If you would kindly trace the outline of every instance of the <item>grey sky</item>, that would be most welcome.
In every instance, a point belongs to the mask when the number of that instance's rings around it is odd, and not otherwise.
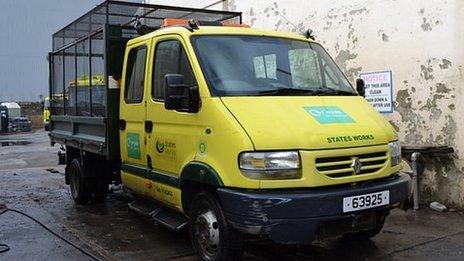
[[[46,96],[48,92],[48,65],[46,59],[46,55],[51,49],[51,35],[59,29],[63,27],[73,20],[103,1],[104,0],[0,0],[0,101],[38,101],[41,94]]]

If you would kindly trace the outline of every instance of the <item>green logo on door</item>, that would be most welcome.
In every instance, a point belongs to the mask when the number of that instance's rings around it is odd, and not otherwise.
[[[156,149],[158,153],[162,153],[164,152],[164,148],[165,146],[164,142],[161,142],[157,140],[156,143]]]
[[[140,142],[139,138],[140,138],[138,133],[127,133],[126,139],[127,143],[127,149],[128,157],[136,159],[140,159],[141,158],[140,147]]]

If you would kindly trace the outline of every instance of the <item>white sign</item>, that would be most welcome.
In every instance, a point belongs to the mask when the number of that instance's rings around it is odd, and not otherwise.
[[[382,71],[380,72],[372,72],[360,73],[359,77],[363,79],[365,83],[365,97],[368,102],[381,113],[393,113],[393,100],[392,71]]]

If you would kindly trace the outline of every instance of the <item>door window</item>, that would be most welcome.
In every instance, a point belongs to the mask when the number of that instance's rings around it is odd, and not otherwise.
[[[125,88],[125,99],[126,103],[140,103],[143,98],[143,94],[145,75],[146,54],[147,50],[145,46],[130,50],[127,63],[126,75]]]
[[[185,52],[180,42],[176,40],[168,40],[159,43],[156,47],[154,61],[152,89],[152,97],[156,100],[164,100],[164,83],[166,74],[181,74],[184,78],[184,83],[188,86],[195,86],[196,84],[195,78]]]

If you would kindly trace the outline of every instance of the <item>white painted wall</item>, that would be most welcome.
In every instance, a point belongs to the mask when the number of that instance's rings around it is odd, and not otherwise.
[[[464,99],[464,0],[327,0],[323,1],[309,0],[278,0],[274,1],[258,0],[229,0],[215,5],[211,8],[244,12],[244,22],[256,28],[265,28],[282,31],[303,32],[308,28],[313,29],[317,38],[326,48],[353,83],[359,72],[386,70],[393,70],[393,79],[395,107],[394,113],[386,116],[398,131],[402,142],[406,144],[429,145],[450,145],[457,151],[452,156],[437,158],[428,158],[427,170],[422,179],[422,185],[424,200],[437,200],[464,208],[464,107],[462,103]],[[147,0],[152,3],[187,6],[201,8],[215,2],[210,0]]]

